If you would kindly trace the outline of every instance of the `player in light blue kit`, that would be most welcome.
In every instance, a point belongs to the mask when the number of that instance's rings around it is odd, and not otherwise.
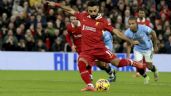
[[[157,52],[158,51],[157,42],[156,44],[157,40],[157,39],[155,31],[153,30],[149,27],[145,25],[143,25],[137,24],[137,18],[133,17],[130,17],[128,21],[129,23],[129,30],[128,28],[125,32],[125,35],[129,38],[133,40],[136,40],[140,43],[136,45],[135,44],[133,49],[134,57],[135,61],[142,62],[143,62],[143,57],[145,60],[147,68],[153,72],[154,72],[154,80],[157,81],[158,79],[158,72],[156,67],[152,63],[153,52],[153,48],[154,48],[154,52]],[[145,78],[144,80],[144,84],[148,84],[149,82],[149,78],[145,72],[145,70],[138,70],[139,73]],[[127,50],[127,56],[129,59],[131,48],[132,47],[128,45]],[[150,36],[151,34],[152,38],[151,40]],[[153,44],[152,42],[153,39]]]
[[[110,51],[114,52],[113,45],[113,37],[110,32],[106,31],[104,31],[103,34],[103,40],[105,44],[105,45]]]
[[[109,31],[103,31],[103,40],[107,49],[108,49],[112,52],[114,52],[113,43],[113,37]],[[104,70],[109,74],[109,78],[108,81],[111,82],[115,81],[116,79],[116,70],[113,70],[109,64],[105,64],[109,66],[105,66],[109,68],[102,69],[104,68],[102,68],[98,67],[102,70]],[[108,71],[104,69],[106,69],[111,69],[110,72],[107,72]]]

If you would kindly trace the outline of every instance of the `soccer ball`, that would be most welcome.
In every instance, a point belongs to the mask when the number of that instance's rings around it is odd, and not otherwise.
[[[104,79],[100,79],[96,82],[95,87],[97,91],[108,91],[110,86],[110,84],[108,80]]]

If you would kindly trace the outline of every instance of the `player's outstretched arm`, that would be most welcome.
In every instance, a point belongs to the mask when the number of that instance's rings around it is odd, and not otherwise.
[[[76,52],[76,47],[74,43],[73,36],[71,34],[67,34],[69,35],[69,40],[71,44],[70,45],[70,46],[72,50],[72,52]]]
[[[154,50],[154,52],[157,52],[158,51],[157,40],[157,38],[156,33],[153,29],[151,33],[152,37],[153,44]]]
[[[133,44],[132,40],[126,37],[121,31],[117,29],[113,29],[112,32],[115,34],[120,38],[126,41],[132,45],[133,45]]]
[[[62,8],[65,12],[70,13],[72,15],[73,15],[77,12],[75,10],[67,6],[63,5],[60,3],[58,3],[50,1],[47,1],[45,2],[49,4],[47,5],[54,7],[58,7]]]

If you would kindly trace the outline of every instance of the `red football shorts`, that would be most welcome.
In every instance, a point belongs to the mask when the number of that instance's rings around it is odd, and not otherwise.
[[[82,51],[79,56],[79,58],[83,58],[87,61],[90,66],[94,66],[95,65],[94,61],[95,63],[95,60],[104,61],[102,62],[110,63],[111,61],[112,60],[116,58],[116,54],[115,56],[111,51],[106,48],[102,48],[104,49],[97,49],[85,51]]]

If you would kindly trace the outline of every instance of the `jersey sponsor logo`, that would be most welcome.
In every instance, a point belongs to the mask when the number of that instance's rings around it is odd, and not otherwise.
[[[96,28],[89,26],[83,25],[82,31],[83,30],[88,30],[94,32],[96,32]]]
[[[79,38],[83,36],[80,34],[77,35],[72,35],[76,38]]]
[[[84,18],[83,21],[86,21]]]
[[[75,31],[72,31],[72,33],[75,33]]]

